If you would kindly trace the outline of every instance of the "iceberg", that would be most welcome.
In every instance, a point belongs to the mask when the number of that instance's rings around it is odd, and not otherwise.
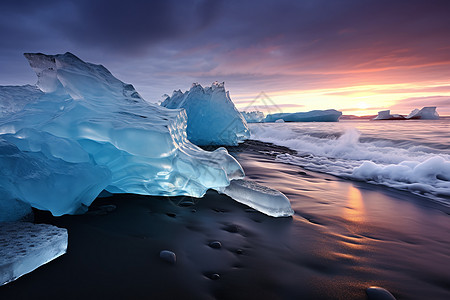
[[[404,116],[397,114],[390,115],[390,110],[382,110],[384,111],[379,111],[377,116],[371,120],[404,120],[405,118]]]
[[[131,85],[118,80],[103,66],[84,62],[71,53],[49,55],[39,54],[24,54],[38,77],[37,87],[2,87],[0,99],[6,110],[0,117],[0,190],[5,191],[0,198],[0,206],[7,207],[17,206],[16,200],[40,209],[49,210],[53,215],[76,214],[84,211],[103,189],[111,193],[128,193],[171,196],[186,195],[201,198],[208,189],[215,189],[228,187],[230,180],[244,178],[244,173],[239,163],[223,148],[208,152],[189,142],[186,135],[186,114],[184,110],[166,108],[146,102]],[[230,101],[228,96],[224,99],[224,85],[214,85],[205,91],[214,99],[225,102]],[[234,132],[234,142],[247,135],[246,124],[240,114],[236,120],[240,131]],[[232,110],[235,106],[228,106],[224,111]],[[212,125],[213,115],[209,119]],[[195,92],[201,87],[194,87]]]
[[[50,225],[44,224],[37,224],[22,222],[10,222],[6,223],[2,223],[0,227],[0,286],[12,281],[23,275],[28,273],[56,258],[66,253],[68,242],[68,237],[67,230]]]
[[[229,92],[225,90],[224,83],[214,82],[211,87],[203,88],[199,83],[194,83],[189,91],[184,93],[180,90],[174,91],[171,97],[168,96],[160,105],[170,109],[177,109],[182,108],[186,111],[187,117],[187,138],[193,143],[197,145],[237,145],[244,140],[249,138],[250,135],[247,123],[243,117],[238,111],[234,105],[230,97]]]
[[[258,123],[263,122],[265,117],[263,112],[259,111],[253,111],[249,112],[245,111],[241,111],[242,116],[243,116],[247,123]]]
[[[408,119],[413,119],[432,120],[437,120],[439,119],[439,115],[436,110],[436,107],[424,107],[421,109],[415,109],[405,118]]]
[[[264,122],[275,122],[281,119],[287,122],[338,122],[339,117],[342,115],[342,112],[332,109],[326,110],[315,110],[307,112],[287,113],[282,113],[270,114],[265,117]]]

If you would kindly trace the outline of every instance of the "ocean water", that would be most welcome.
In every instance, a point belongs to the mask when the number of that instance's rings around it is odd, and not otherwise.
[[[283,154],[277,155],[277,161],[296,165],[308,170],[330,174],[351,180],[361,181],[411,192],[441,203],[450,207],[450,118],[439,120],[378,121],[360,121],[348,120],[332,123],[262,123],[250,124],[251,138],[257,140],[287,147],[298,152],[295,154]]]

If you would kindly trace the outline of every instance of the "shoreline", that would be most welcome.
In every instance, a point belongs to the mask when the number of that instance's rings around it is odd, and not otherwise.
[[[450,298],[450,273],[445,264],[450,256],[450,216],[417,196],[404,192],[346,180],[330,175],[304,170],[297,166],[277,163],[271,155],[258,153],[259,145],[233,152],[244,167],[248,178],[281,191],[289,197],[296,215],[288,218],[274,218],[266,216],[213,191],[208,191],[204,198],[143,196],[126,194],[96,199],[87,215],[52,217],[49,213],[37,211],[34,222],[51,224],[69,229],[69,248],[65,255],[7,285],[0,287],[0,298],[5,299],[60,299],[62,294],[67,299],[125,298],[242,299],[246,298],[277,299],[313,298],[318,299],[366,299],[366,288],[376,285],[387,289],[398,299]],[[177,260],[174,266],[160,259],[159,254],[163,249],[175,252]],[[222,246],[219,250],[208,244],[218,240]],[[107,209],[103,205],[115,205]]]

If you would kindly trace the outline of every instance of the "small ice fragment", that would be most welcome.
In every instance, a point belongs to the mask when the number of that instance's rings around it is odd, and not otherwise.
[[[9,222],[0,224],[0,286],[15,280],[21,276],[28,273],[60,256],[66,253],[68,242],[68,234],[66,229],[46,224],[37,224],[22,222]]]
[[[291,207],[289,199],[284,194],[279,191],[259,184],[253,181],[241,179],[231,181],[229,186],[218,190],[220,192],[227,195],[236,201],[242,203],[267,215],[275,217],[283,217],[292,216],[294,212]]]
[[[176,263],[176,254],[174,252],[167,250],[162,250],[160,253],[160,258],[165,261],[169,263],[174,264]]]

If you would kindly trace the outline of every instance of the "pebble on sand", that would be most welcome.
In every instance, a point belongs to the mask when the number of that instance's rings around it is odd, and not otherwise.
[[[369,300],[396,300],[396,298],[387,290],[383,288],[374,286],[366,289],[366,292]]]
[[[212,241],[214,242],[210,242],[209,245],[211,248],[218,249],[222,247],[221,243],[218,241]]]
[[[176,262],[176,254],[174,252],[167,250],[162,250],[160,253],[160,258],[165,261],[171,264],[175,264]]]

